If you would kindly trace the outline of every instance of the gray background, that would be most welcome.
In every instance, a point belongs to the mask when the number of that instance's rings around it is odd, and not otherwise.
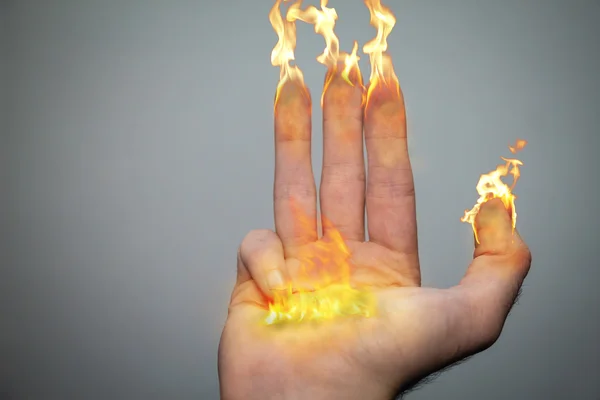
[[[266,17],[272,1],[3,1],[0,62],[2,103],[0,227],[2,236],[0,397],[19,399],[217,399],[216,350],[234,277],[236,247],[248,230],[272,226],[272,102],[279,71],[270,65],[270,52],[277,39]],[[408,398],[415,399],[599,399],[600,391],[599,264],[597,242],[600,102],[600,2],[591,0],[428,0],[388,1],[399,21],[388,41],[406,97],[418,200],[419,235],[424,284],[447,287],[458,282],[472,254],[471,228],[458,220],[475,199],[478,175],[494,167],[516,137],[531,142],[522,155],[525,165],[518,189],[519,228],[532,249],[534,262],[521,301],[509,318],[501,339],[492,349],[455,368]],[[346,51],[355,39],[362,45],[374,35],[365,6],[357,1],[331,1],[340,17],[336,30]],[[316,100],[320,97],[324,68],[314,60],[325,44],[310,26],[300,24],[297,57]],[[322,149],[319,107],[314,108],[314,167],[320,171]],[[366,56],[360,62],[366,77],[369,71]]]

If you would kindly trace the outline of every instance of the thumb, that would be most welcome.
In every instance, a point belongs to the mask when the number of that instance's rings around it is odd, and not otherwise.
[[[501,199],[496,198],[483,203],[475,219],[474,229],[476,242],[474,258],[484,254],[491,255],[498,255],[507,253],[516,241],[520,242],[521,240],[517,232],[513,229],[512,210],[506,207]]]
[[[264,295],[270,298],[273,298],[273,291],[285,289],[286,285],[284,252],[282,242],[275,232],[268,230],[255,230],[247,234],[240,246],[238,254],[238,284],[251,279],[253,280]]]
[[[517,231],[513,229],[512,210],[507,209],[501,199],[492,199],[482,205],[475,219],[474,227],[476,235],[476,243],[473,260],[461,282],[461,286],[484,290],[486,292],[488,285],[494,285],[510,297],[514,299],[520,286],[528,273],[531,262],[531,254],[528,247],[524,242]]]

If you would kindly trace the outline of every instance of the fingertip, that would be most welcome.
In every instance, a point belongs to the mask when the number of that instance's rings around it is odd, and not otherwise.
[[[509,220],[511,215],[511,210],[506,206],[502,199],[498,198],[494,198],[489,200],[482,204],[478,214],[478,218],[482,215],[495,215],[501,217],[508,217]]]
[[[475,228],[479,235],[481,231],[492,229],[495,230],[501,230],[505,231],[509,229],[512,230],[512,211],[504,203],[501,199],[495,198],[482,204],[480,209],[475,218]]]
[[[289,105],[290,106],[301,106],[305,107],[310,106],[311,102],[310,92],[307,87],[303,82],[296,80],[289,80],[280,84],[276,92],[275,99],[275,107],[278,109],[283,106]]]
[[[476,234],[475,248],[475,257],[485,254],[503,254],[508,252],[518,238],[513,226],[512,215],[512,210],[500,199],[496,198],[483,203],[475,219],[474,229]]]
[[[322,97],[322,104],[326,109],[325,113],[330,113],[333,106],[335,113],[341,112],[341,107],[345,110],[350,106],[352,110],[359,111],[362,101],[364,89],[362,83],[362,79],[359,71],[353,68],[346,72],[342,63],[329,68],[326,74]]]

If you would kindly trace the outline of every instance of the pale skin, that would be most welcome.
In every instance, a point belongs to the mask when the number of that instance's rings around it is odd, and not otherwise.
[[[497,340],[531,263],[531,254],[518,233],[513,231],[510,214],[498,199],[485,203],[476,219],[478,236],[473,259],[461,281],[454,287],[443,289],[421,287],[413,177],[407,146],[407,131],[403,96],[390,86],[379,85],[367,103],[363,105],[360,85],[351,86],[336,73],[325,94],[323,127],[324,153],[319,199],[322,213],[342,234],[352,254],[352,285],[370,287],[377,300],[377,314],[369,318],[340,318],[320,324],[300,324],[280,329],[260,324],[274,291],[289,283],[293,285],[298,273],[298,254],[306,254],[320,240],[317,219],[317,193],[311,163],[311,101],[307,92],[292,82],[285,85],[275,109],[275,146],[276,150],[274,196],[275,231],[259,230],[250,232],[243,241],[238,252],[238,274],[219,348],[219,374],[222,399],[313,399],[392,399],[409,385],[443,368],[489,347]],[[293,205],[299,208],[309,220],[298,221]],[[363,134],[368,155],[366,165],[363,156]],[[327,237],[329,224],[323,223],[323,236]]]

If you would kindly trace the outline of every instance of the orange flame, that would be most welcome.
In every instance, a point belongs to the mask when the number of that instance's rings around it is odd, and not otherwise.
[[[399,83],[391,62],[391,58],[385,54],[388,47],[387,39],[391,32],[396,22],[396,18],[390,9],[382,5],[380,0],[364,0],[370,12],[370,24],[378,30],[375,37],[363,46],[363,52],[369,55],[371,67],[370,83],[367,98],[370,98],[372,92],[379,83],[390,85],[395,85],[399,92]]]
[[[523,164],[521,160],[501,157],[505,164],[498,165],[496,169],[486,174],[481,175],[476,188],[480,197],[474,207],[470,210],[466,210],[460,221],[472,224],[476,240],[479,244],[479,240],[475,226],[475,219],[482,205],[489,200],[496,198],[500,198],[503,202],[505,206],[512,214],[512,225],[514,230],[516,226],[517,215],[515,205],[516,196],[512,192],[520,176],[520,168]],[[526,147],[527,141],[519,139],[514,146],[508,146],[511,152],[516,153]],[[509,186],[501,180],[505,176],[512,175],[513,179],[512,185]]]
[[[350,73],[355,67],[357,74],[360,86],[362,86],[362,79],[358,63],[360,59],[357,54],[358,48],[358,43],[354,42],[352,53],[340,52],[339,47],[340,47],[339,40],[334,31],[335,26],[338,16],[335,9],[327,7],[328,0],[321,0],[320,4],[321,10],[313,6],[309,6],[304,10],[300,9],[299,2],[289,8],[286,18],[288,21],[293,22],[300,20],[309,24],[313,24],[315,32],[323,36],[326,42],[326,46],[322,54],[317,57],[317,61],[326,66],[329,70],[333,72],[337,71],[339,61],[344,63],[344,68],[342,72],[342,76],[350,85],[354,86],[354,84],[350,79]],[[324,86],[323,94],[325,93],[335,73],[329,73]],[[323,106],[323,95],[320,101]]]
[[[516,144],[513,146],[509,146],[509,150],[514,154],[515,154],[520,151],[526,146],[527,142],[527,141],[521,139],[517,139]]]
[[[277,103],[281,89],[286,82],[295,80],[304,87],[304,80],[302,71],[295,65],[289,63],[295,59],[294,53],[296,46],[296,27],[294,22],[285,20],[283,18],[280,11],[281,0],[276,0],[275,4],[269,12],[269,19],[272,26],[278,36],[278,41],[272,51],[271,58],[272,66],[280,66],[280,79],[277,88],[275,103]],[[301,0],[299,0],[290,7],[295,8],[300,6]]]
[[[342,76],[351,86],[355,85],[351,81],[349,77],[352,69],[356,69],[358,73],[359,85],[362,86],[362,75],[359,67],[358,62],[361,58],[357,55],[358,47],[358,42],[354,41],[352,52],[350,54],[342,53],[344,57],[344,69],[342,72]]]
[[[338,17],[335,9],[327,7],[328,0],[321,0],[321,11],[313,6],[309,6],[304,10],[300,10],[300,0],[289,8],[286,18],[288,22],[294,22],[298,20],[314,25],[314,29],[317,34],[321,34],[324,38],[326,42],[326,47],[323,53],[317,57],[317,61],[329,67],[335,66],[339,57],[339,40],[334,32],[335,23]]]
[[[350,280],[352,266],[351,261],[351,254],[340,232],[328,222],[324,222],[327,228],[327,234],[318,241],[302,249],[295,257],[299,264],[298,269],[294,272],[296,287],[289,286],[285,292],[277,293],[269,305],[268,314],[264,322],[269,325],[288,322],[314,321],[335,318],[341,316],[359,316],[368,317],[374,315],[374,302],[371,293],[364,289],[352,287]],[[307,216],[303,215],[299,208],[293,205],[293,209],[298,223],[298,229],[304,229],[312,224]]]

